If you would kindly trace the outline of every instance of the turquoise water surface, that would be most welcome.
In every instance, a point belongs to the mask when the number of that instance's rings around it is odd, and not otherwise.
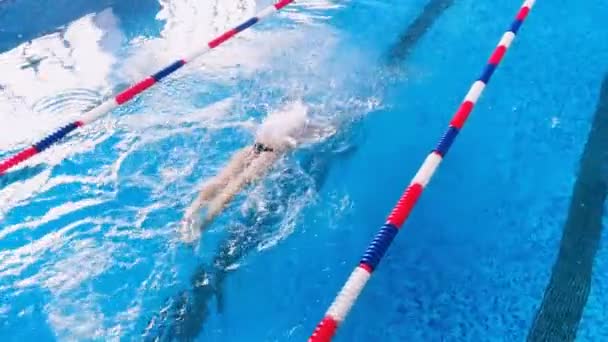
[[[193,63],[130,103],[69,137],[57,146],[0,178],[0,335],[3,341],[96,340],[297,341],[307,339],[419,166],[441,136],[452,115],[522,3],[515,1],[482,2],[469,0],[360,1],[312,0],[299,2]],[[608,253],[605,230],[582,236],[589,230],[575,229],[572,242],[564,235],[571,267],[566,273],[576,279],[587,279],[591,289],[586,303],[577,301],[586,291],[564,292],[544,305],[545,310],[582,311],[582,318],[535,321],[554,267],[570,212],[573,227],[605,226],[606,153],[594,153],[590,172],[580,172],[585,149],[604,150],[589,133],[604,128],[608,110],[608,54],[605,0],[593,0],[583,3],[538,0],[450,153],[340,329],[335,341],[520,341],[540,333],[555,340],[561,330],[575,330],[577,341],[607,340]],[[0,0],[0,159],[11,155],[129,84],[157,70],[267,6],[271,1],[239,0],[54,1]],[[202,182],[217,173],[235,151],[253,143],[252,129],[269,113],[295,101],[303,101],[311,117],[337,131],[283,157],[263,181],[247,189],[206,229],[195,248],[182,244],[175,229]],[[571,197],[578,184],[599,203],[600,211],[581,211],[591,200]],[[590,274],[579,259],[588,256],[594,270]]]

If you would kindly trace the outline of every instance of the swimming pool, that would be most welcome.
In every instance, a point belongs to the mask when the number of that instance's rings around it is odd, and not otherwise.
[[[0,180],[0,334],[12,340],[114,339],[139,340],[144,336],[193,336],[202,341],[305,341],[343,283],[385,216],[441,133],[466,90],[520,4],[511,2],[447,1],[423,21],[427,30],[399,39],[432,1],[312,1],[299,3],[179,73],[130,103]],[[607,71],[603,1],[596,0],[581,4],[539,1],[445,162],[338,333],[336,341],[524,340],[529,334],[556,259],[582,157],[596,113],[602,110],[600,89]],[[204,40],[247,18],[270,1],[147,1],[42,3],[31,1],[0,1],[1,94],[1,158],[19,149],[117,90],[169,63],[199,39]],[[176,240],[175,228],[202,180],[216,173],[233,151],[252,142],[249,127],[279,105],[301,97],[315,116],[332,121],[339,131],[336,136],[301,149],[283,159],[265,181],[242,194],[208,229],[196,249],[186,248]],[[607,251],[600,244],[595,259],[590,293],[577,334],[579,340],[600,340],[608,335],[605,306]],[[399,44],[406,52],[395,60],[390,57]],[[43,17],[34,15],[53,6],[56,10]],[[186,302],[186,315],[174,314]]]

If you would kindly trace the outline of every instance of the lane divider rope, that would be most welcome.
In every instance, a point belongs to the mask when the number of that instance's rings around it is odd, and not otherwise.
[[[269,6],[257,13],[257,15],[247,20],[241,24],[227,31],[209,42],[201,48],[194,51],[187,57],[176,61],[154,74],[124,90],[113,98],[107,100],[84,114],[80,120],[70,123],[58,129],[54,132],[33,145],[6,159],[0,163],[0,176],[8,170],[50,147],[78,128],[84,125],[89,124],[129,101],[155,84],[179,69],[184,66],[187,62],[197,58],[227,41],[239,33],[247,29],[293,2],[295,0],[281,0]]]
[[[387,250],[401,227],[408,217],[425,188],[453,143],[457,135],[462,129],[470,113],[483,92],[490,79],[515,37],[518,31],[534,4],[536,0],[525,0],[510,28],[503,35],[491,56],[479,79],[474,82],[463,101],[451,120],[449,126],[436,147],[427,157],[383,225],[366,250],[358,265],[351,274],[310,337],[308,342],[326,342],[331,341],[339,326],[343,322]]]

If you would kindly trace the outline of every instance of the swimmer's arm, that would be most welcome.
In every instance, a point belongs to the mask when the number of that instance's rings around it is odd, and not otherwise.
[[[205,182],[201,188],[197,196],[186,210],[182,219],[181,230],[182,228],[182,239],[186,241],[191,241],[197,237],[198,231],[203,223],[200,216],[200,210],[211,200],[221,192],[224,187],[240,174],[248,163],[250,158],[251,152],[250,148],[243,148],[235,153],[229,162],[218,175]]]
[[[256,158],[243,170],[243,172],[229,182],[213,200],[209,202],[205,217],[201,222],[201,228],[202,228],[212,221],[234,197],[247,185],[260,179],[272,166],[276,161],[279,156],[275,153],[262,153]]]

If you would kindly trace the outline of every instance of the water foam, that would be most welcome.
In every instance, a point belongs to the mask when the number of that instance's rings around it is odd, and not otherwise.
[[[210,173],[221,164],[221,158],[212,159],[193,150],[180,149],[179,162],[161,159],[152,174],[128,170],[136,155],[171,138],[191,135],[202,129],[213,132],[228,128],[255,130],[256,126],[243,108],[253,103],[270,111],[288,102],[285,98],[296,98],[320,91],[326,86],[306,76],[323,65],[337,38],[330,28],[319,22],[327,18],[323,7],[332,8],[332,2],[316,1],[290,10],[282,18],[302,23],[317,23],[316,28],[273,27],[273,23],[248,32],[199,61],[143,97],[144,106],[134,105],[126,116],[113,115],[84,130],[32,161],[30,165],[44,162],[51,166],[33,177],[13,183],[0,190],[0,220],[13,208],[32,204],[37,197],[65,185],[80,187],[84,198],[77,200],[61,199],[41,217],[3,226],[0,234],[4,237],[22,230],[34,229],[81,209],[114,201],[125,188],[136,187],[151,195],[132,204],[96,213],[95,217],[79,219],[24,245],[0,251],[0,276],[16,278],[12,286],[22,292],[40,286],[53,294],[44,309],[51,327],[60,339],[120,338],[131,331],[147,299],[174,287],[175,245],[171,245],[171,222],[156,218],[161,212],[179,210],[180,206],[196,189],[190,177],[201,175],[201,164]],[[190,49],[194,42],[203,42],[255,14],[257,4],[252,0],[234,2],[181,0],[161,0],[162,9],[156,18],[165,22],[160,38],[139,37],[128,43],[126,60],[120,61],[117,56],[125,47],[119,44],[124,38],[111,11],[84,17],[72,23],[63,31],[38,38],[0,56],[0,71],[18,64],[25,67],[13,73],[0,96],[8,100],[1,102],[3,122],[11,123],[11,132],[0,132],[0,149],[13,150],[45,134],[49,130],[77,117],[79,112],[100,96],[107,95],[118,82],[130,83],[158,69]],[[293,165],[285,158],[271,174],[269,180],[304,180],[298,192],[289,194],[271,182],[263,182],[248,194],[262,211],[270,204],[279,205],[277,229],[266,234],[258,250],[270,248],[294,231],[302,209],[316,198],[313,181],[302,169],[287,177],[281,173],[282,168]],[[118,269],[136,267],[142,260],[152,257],[141,245],[149,242],[162,245],[164,249],[154,253],[153,264],[143,278],[130,281],[132,300],[117,304],[116,312],[108,313],[101,307],[111,294],[91,288],[92,280]],[[259,74],[270,71],[282,74],[264,86],[268,89],[276,89],[287,95],[279,99],[262,99],[256,94],[242,95],[231,89],[229,95],[210,104],[194,105],[188,99],[188,89],[200,82],[225,84],[237,88],[239,79],[256,78]],[[319,98],[301,103],[314,116],[329,119],[336,115],[366,111],[343,97],[336,96],[329,101]],[[111,160],[77,175],[68,174],[54,175],[51,167],[79,154],[87,154],[87,158],[107,158]],[[312,39],[322,43],[320,51],[302,57],[294,52]],[[279,63],[286,53],[306,66],[303,70],[292,70],[289,59]],[[93,149],[99,146],[113,150],[111,159]],[[43,268],[32,275],[26,272],[42,264]],[[144,159],[141,169],[155,163]],[[306,21],[303,9],[314,15]],[[322,140],[327,136],[323,133],[314,139]]]

